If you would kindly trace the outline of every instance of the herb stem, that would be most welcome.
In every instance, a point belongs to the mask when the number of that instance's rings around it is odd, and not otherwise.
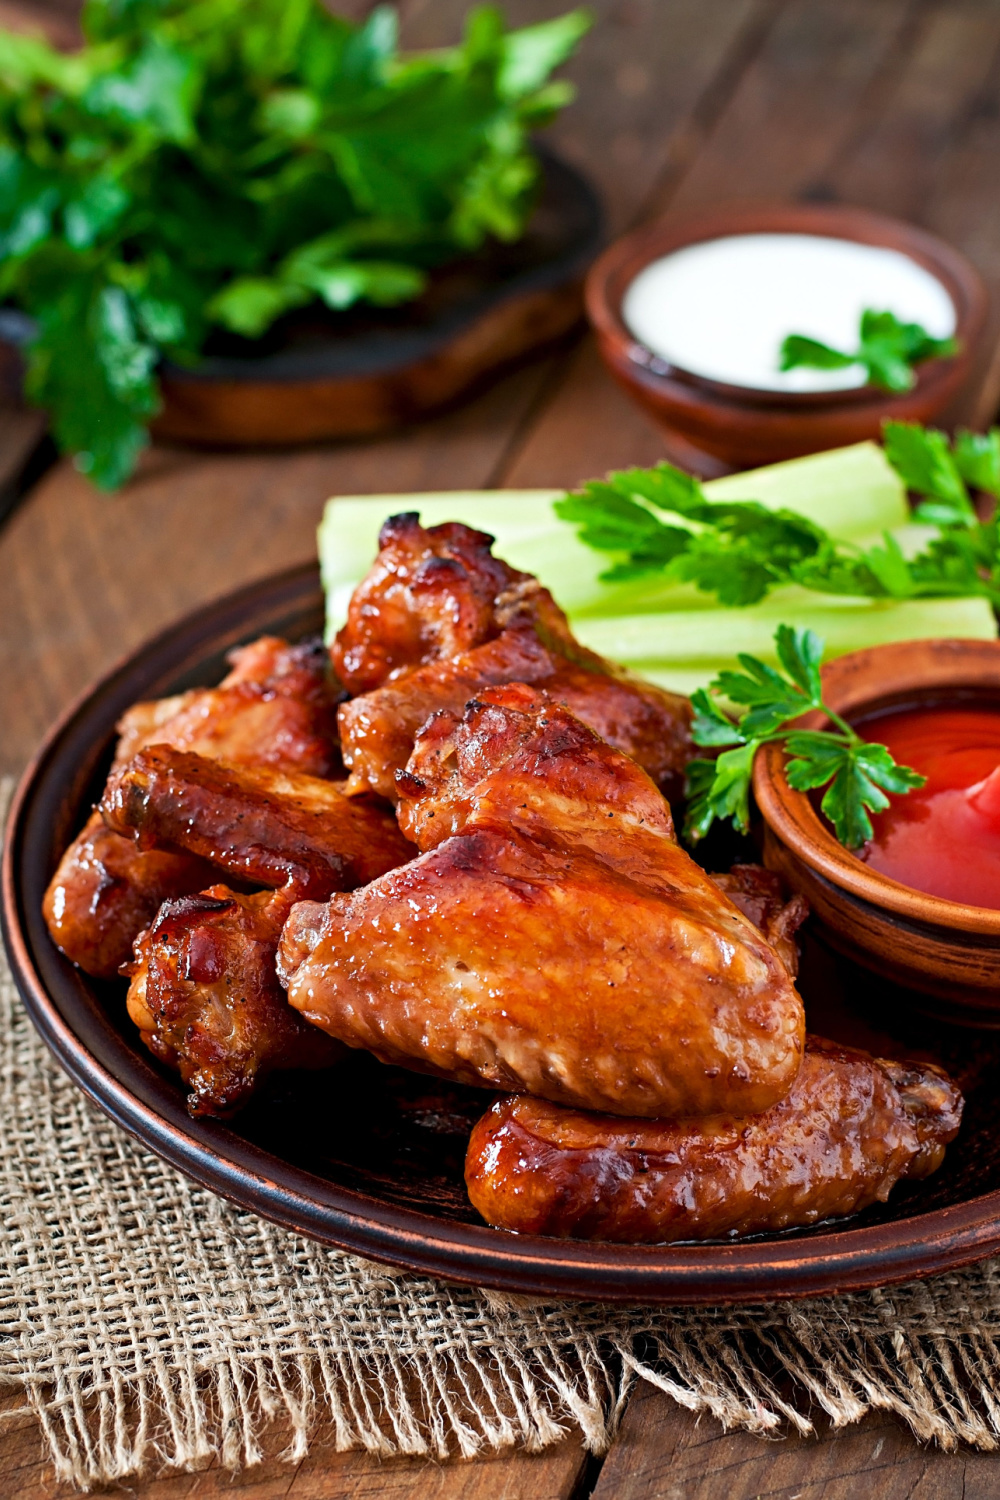
[[[691,736],[697,745],[720,747],[716,760],[694,759],[689,763],[686,785],[688,804],[684,836],[695,841],[703,836],[717,818],[727,819],[746,832],[754,762],[760,746],[782,741],[793,755],[787,766],[788,784],[800,792],[826,787],[821,806],[844,847],[859,848],[873,835],[869,811],[880,812],[889,806],[889,794],[903,794],[924,784],[925,777],[911,768],[897,764],[885,746],[864,741],[849,723],[823,701],[820,671],[823,643],[813,632],[781,624],[775,634],[776,654],[784,675],[749,655],[739,655],[740,672],[726,671],[693,695],[694,719]],[[807,731],[794,728],[804,712],[814,709],[825,714],[833,728]],[[719,697],[743,707],[736,725],[723,711]]]
[[[817,707],[825,714],[831,722],[837,726],[846,742],[852,744],[857,744],[862,742],[861,738],[850,724],[823,702]]]

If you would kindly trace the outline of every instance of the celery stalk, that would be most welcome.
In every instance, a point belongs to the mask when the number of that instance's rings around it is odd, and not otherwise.
[[[418,510],[425,525],[458,519],[495,535],[496,553],[514,566],[538,575],[566,610],[582,642],[666,686],[687,692],[704,684],[742,650],[773,661],[773,628],[783,621],[812,627],[826,639],[830,656],[889,640],[935,636],[996,637],[996,621],[987,601],[980,599],[896,601],[852,600],[789,587],[776,591],[760,604],[740,609],[720,608],[711,597],[690,586],[667,583],[655,576],[612,585],[599,580],[608,559],[581,544],[573,528],[555,517],[550,504],[560,491],[537,490],[339,497],[328,502],[319,530],[319,551],[328,609],[327,626],[330,637],[344,621],[349,596],[376,554],[378,530],[386,516],[404,510]],[[788,507],[812,518],[838,538],[865,544],[890,529],[909,553],[922,545],[928,532],[910,523],[904,489],[878,446],[865,443],[710,482],[705,494],[719,500],[754,499],[773,508]]]

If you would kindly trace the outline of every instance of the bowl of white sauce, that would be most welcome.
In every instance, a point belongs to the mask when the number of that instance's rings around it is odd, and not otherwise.
[[[590,270],[587,310],[608,368],[662,426],[672,455],[704,474],[748,467],[879,436],[885,418],[933,422],[953,401],[968,377],[986,316],[987,294],[977,271],[961,253],[931,234],[898,220],[843,205],[737,205],[685,220],[667,220],[641,229],[612,244]],[[866,366],[780,369],[784,337],[797,333],[847,353],[857,347],[862,313],[891,311],[900,322],[920,324],[933,339],[956,339],[957,353],[920,362],[910,391],[894,393],[869,383]]]

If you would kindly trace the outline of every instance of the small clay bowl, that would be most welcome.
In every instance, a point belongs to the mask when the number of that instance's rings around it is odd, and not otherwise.
[[[764,861],[807,898],[829,944],[865,966],[928,997],[926,1011],[950,1022],[1000,1028],[1000,910],[955,902],[915,890],[875,870],[842,846],[806,794],[791,789],[785,776],[786,752],[778,745],[768,745],[757,755],[753,790],[765,824]],[[886,709],[921,706],[991,705],[1000,710],[1000,641],[934,639],[887,644],[845,655],[823,667],[824,699],[834,711],[854,723]],[[818,711],[802,718],[803,728],[824,728],[829,721]]]
[[[662,427],[676,454],[705,476],[758,466],[878,437],[885,418],[926,423],[938,419],[966,383],[988,310],[988,295],[978,271],[961,253],[935,236],[902,221],[854,207],[838,205],[730,205],[691,217],[661,220],[615,241],[592,266],[586,284],[587,314],[596,333],[600,352],[610,372]],[[942,282],[955,305],[958,354],[921,363],[913,390],[896,395],[872,386],[824,392],[776,392],[726,384],[685,371],[660,359],[633,335],[622,318],[622,302],[629,285],[648,264],[682,247],[733,235],[756,233],[811,234],[879,246],[903,252]]]

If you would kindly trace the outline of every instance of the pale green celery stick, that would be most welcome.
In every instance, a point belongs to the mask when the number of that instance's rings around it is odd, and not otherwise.
[[[575,619],[574,630],[582,643],[662,686],[686,693],[706,684],[723,669],[732,667],[737,652],[746,652],[775,665],[774,633],[778,624],[788,622],[810,627],[826,641],[826,659],[863,647],[891,641],[935,637],[994,638],[998,632],[992,610],[985,599],[938,599],[894,602],[837,598],[791,587],[777,590],[760,604],[737,610],[717,607],[695,611],[677,610],[665,614]]]
[[[713,599],[689,587],[665,583],[658,574],[621,584],[603,584],[599,577],[612,560],[580,543],[575,528],[555,517],[550,504],[561,491],[533,490],[338,497],[328,502],[319,530],[319,552],[328,605],[328,632],[331,636],[344,621],[349,596],[376,554],[378,531],[385,517],[401,510],[419,510],[425,525],[458,519],[495,535],[496,553],[514,566],[538,575],[572,617],[657,612],[664,608],[713,608]],[[840,540],[878,540],[882,532],[905,523],[908,513],[903,487],[878,446],[865,443],[711,482],[704,487],[708,497],[723,500],[754,498],[773,508],[791,507],[817,521]]]
[[[708,498],[723,500],[756,500],[770,508],[789,508],[808,517],[840,539],[852,539],[860,535],[894,528],[907,520],[909,513],[904,487],[877,444],[866,442],[711,481],[703,487]]]
[[[598,579],[610,559],[581,544],[573,527],[557,519],[550,506],[559,491],[537,490],[342,497],[328,502],[319,531],[319,552],[328,605],[327,627],[330,638],[343,622],[351,593],[376,556],[378,531],[388,514],[417,509],[425,525],[458,519],[496,536],[496,554],[516,567],[536,574],[552,591],[584,643],[659,683],[687,692],[704,685],[743,650],[773,662],[773,632],[779,622],[809,626],[827,639],[830,655],[889,640],[935,636],[993,638],[997,632],[992,610],[986,600],[871,601],[828,596],[797,588],[782,588],[757,605],[739,609],[721,608],[712,597],[688,585],[668,584],[658,575],[612,586]],[[934,530],[911,523],[903,488],[878,446],[867,443],[708,483],[706,493],[715,500],[756,499],[769,506],[791,508],[816,520],[836,537],[863,546],[880,540],[883,530],[893,531],[908,555],[920,549]]]

